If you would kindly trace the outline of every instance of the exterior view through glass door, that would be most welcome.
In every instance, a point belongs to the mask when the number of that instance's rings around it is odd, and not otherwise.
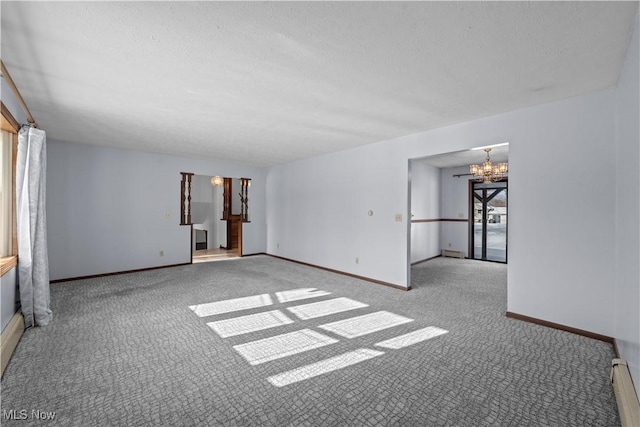
[[[493,183],[471,182],[471,188],[470,207],[473,220],[470,229],[470,253],[473,259],[502,262],[507,263],[507,180]]]

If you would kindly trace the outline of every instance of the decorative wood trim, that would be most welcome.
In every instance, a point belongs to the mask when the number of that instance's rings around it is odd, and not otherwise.
[[[240,190],[241,214],[241,218],[242,222],[249,222],[248,209],[248,189],[250,185],[251,179],[249,178],[240,178]]]
[[[0,259],[0,277],[4,276],[4,275],[17,265],[17,263],[18,257],[14,255],[13,256],[5,257]]]
[[[20,125],[3,102],[0,101],[2,118],[2,127],[1,125],[2,130],[16,134],[19,131]]]
[[[421,260],[417,261],[413,263],[411,263],[411,266],[413,266],[432,260],[438,258],[442,256],[440,253],[439,255],[438,255]]]
[[[180,225],[189,225],[192,223],[191,212],[191,184],[194,173],[180,172],[181,176],[180,191]]]
[[[222,220],[229,220],[231,216],[232,210],[232,194],[231,196],[232,188],[232,179],[228,177],[223,177],[223,211]]]
[[[17,311],[13,316],[3,331],[0,337],[0,359],[1,371],[0,375],[3,375],[5,369],[20,339],[24,330],[24,320],[21,312]]]
[[[435,219],[421,219],[411,220],[411,223],[418,223],[437,222],[461,222],[468,223],[470,219],[452,218],[439,218]]]
[[[11,179],[11,205],[10,218],[12,231],[11,250],[11,255],[17,255],[18,250],[17,243],[16,214],[15,215],[16,199],[15,191],[16,185],[16,171],[18,139],[17,136],[20,126],[19,124],[8,108],[0,100],[0,104],[2,123],[2,130],[12,134],[11,139],[12,174]]]
[[[105,277],[117,275],[135,273],[154,270],[166,268],[170,268],[191,265],[191,263],[181,263],[177,264],[167,265],[138,269],[122,271],[92,275],[74,277],[70,278],[51,280],[50,283],[53,284],[71,281],[75,281],[89,279]]]
[[[507,311],[506,313],[506,317],[531,323],[537,324],[543,326],[568,332],[589,338],[599,340],[610,344],[615,347],[615,342],[614,338],[607,336],[584,330],[548,321],[531,317],[524,315]]]
[[[37,128],[38,126],[24,100],[15,83],[11,77],[3,62],[0,60],[2,72],[3,77],[12,90],[14,94],[17,101],[21,107],[27,119],[28,123],[32,125]]]
[[[406,288],[399,285],[394,284],[362,276],[356,275],[338,270],[333,269],[312,264],[296,260],[275,255],[267,253],[266,255],[276,258],[295,263],[310,267],[316,268],[330,272],[354,278],[390,287],[401,290],[406,291],[410,290],[411,288]]]

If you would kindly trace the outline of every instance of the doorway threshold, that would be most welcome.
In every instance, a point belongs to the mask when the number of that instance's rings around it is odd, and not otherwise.
[[[192,256],[192,263],[198,263],[218,261],[234,259],[241,258],[237,250],[237,249],[228,250],[226,249],[205,249],[203,250],[197,250],[193,251]]]

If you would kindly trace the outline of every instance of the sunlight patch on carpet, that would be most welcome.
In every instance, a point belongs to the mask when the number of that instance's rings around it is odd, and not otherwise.
[[[368,305],[345,297],[296,306],[287,308],[288,310],[295,314],[299,318],[303,320],[316,318],[356,309],[366,307],[368,307]]]
[[[232,312],[245,310],[259,307],[268,306],[273,304],[270,294],[262,294],[253,296],[217,301],[203,304],[188,306],[193,312],[200,317],[203,317]]]
[[[347,367],[370,359],[384,354],[384,352],[363,348],[336,356],[311,364],[307,365],[269,377],[268,381],[276,387],[281,387],[298,382]]]
[[[339,342],[337,340],[309,329],[304,329],[294,332],[280,335],[243,344],[232,347],[252,365],[256,365],[285,357],[328,345]]]
[[[276,296],[279,302],[283,303],[313,298],[332,294],[330,292],[324,291],[313,288],[303,288],[286,291],[276,292]]]
[[[440,328],[431,326],[389,339],[375,344],[377,346],[392,349],[398,349],[406,347],[448,333],[448,331]]]
[[[258,308],[250,314],[225,316],[219,320],[207,322],[207,326],[219,336],[225,338],[255,333],[252,340],[231,347],[251,365],[255,366],[338,343],[339,339],[326,335],[325,331],[350,339],[360,337],[408,323],[415,320],[387,311],[379,311],[347,318],[335,315],[369,307],[368,304],[346,297],[340,297],[291,305],[292,302],[330,295],[333,293],[313,288],[299,288],[290,290],[210,302],[188,307],[198,316],[203,317]],[[281,387],[333,372],[385,354],[382,349],[397,350],[426,341],[449,332],[434,325],[380,341],[373,336],[367,345],[360,340],[353,340],[351,349],[337,346],[324,350],[337,355],[303,366],[292,366],[290,370],[266,378],[272,386]],[[297,331],[271,336],[270,331],[262,334],[259,332],[294,324],[298,325]],[[315,323],[305,324],[313,319],[332,316],[341,320],[319,325]],[[364,348],[371,345],[379,349]]]
[[[385,311],[381,311],[322,325],[318,327],[347,338],[353,338],[365,335],[410,322],[414,320],[396,314]]]
[[[292,320],[279,310],[265,312],[207,323],[217,334],[223,338],[240,335],[281,326],[293,323]]]

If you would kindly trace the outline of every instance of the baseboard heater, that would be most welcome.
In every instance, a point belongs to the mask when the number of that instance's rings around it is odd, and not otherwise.
[[[447,249],[442,249],[441,256],[446,257],[465,258],[465,253],[462,251],[453,250]]]
[[[611,377],[611,382],[619,411],[621,423],[622,427],[635,427],[640,426],[640,404],[630,374],[626,360],[616,358],[612,360]]]
[[[24,322],[22,313],[18,310],[5,327],[0,336],[0,355],[1,375],[4,374],[4,371],[20,339],[24,330]]]

